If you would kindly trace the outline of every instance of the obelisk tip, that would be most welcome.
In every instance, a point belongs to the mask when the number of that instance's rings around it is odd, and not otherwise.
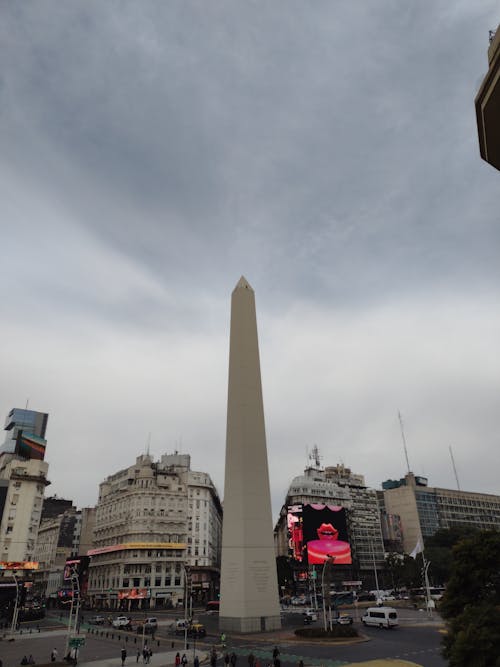
[[[247,289],[253,291],[252,287],[251,286],[244,276],[241,276],[239,280],[234,289],[234,290],[243,289]]]

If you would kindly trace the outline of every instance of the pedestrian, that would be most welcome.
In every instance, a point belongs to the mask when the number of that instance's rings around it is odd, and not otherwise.
[[[24,655],[20,663],[22,665],[26,665],[28,664],[28,660],[26,656],[27,655]]]
[[[149,647],[148,652],[148,665],[151,661],[152,656],[153,654],[152,649],[153,648]]]
[[[28,664],[30,665],[34,665],[35,663],[34,659],[31,653],[28,658]]]
[[[124,667],[125,662],[127,655],[127,653],[125,647],[122,647],[121,652],[121,663],[122,667]]]
[[[280,654],[280,652],[277,646],[275,646],[272,653],[273,659],[277,659]]]
[[[58,652],[56,648],[54,648],[51,653],[51,662],[55,662],[56,661],[58,656]]]
[[[303,660],[300,660],[298,664],[298,667],[304,667],[304,663]]]
[[[237,661],[237,657],[234,651],[231,653],[230,660],[232,667],[235,667]]]
[[[250,667],[254,667],[255,657],[251,652],[248,656],[248,666]]]
[[[225,667],[228,667],[230,660],[229,654],[226,652],[224,656],[224,659]]]
[[[185,653],[182,655],[181,662],[182,667],[186,667],[188,661],[187,658],[186,654]]]
[[[199,667],[199,659],[197,653],[194,658],[194,659],[193,663],[194,667]]]
[[[147,664],[147,660],[149,655],[149,651],[147,645],[145,645],[142,650],[143,662],[145,664]]]
[[[217,661],[217,653],[214,647],[212,649],[210,657],[210,663],[211,667],[216,667]]]
[[[141,651],[138,647],[137,649],[136,656],[136,663],[140,662],[139,661],[140,655],[141,655]]]
[[[223,650],[226,646],[226,637],[225,633],[222,633],[220,637],[221,645]]]
[[[180,661],[181,661],[179,652],[177,652],[175,658],[175,667],[179,667],[180,665]]]

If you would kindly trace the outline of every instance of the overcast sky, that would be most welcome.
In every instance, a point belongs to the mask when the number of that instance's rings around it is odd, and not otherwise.
[[[411,469],[435,486],[456,487],[448,449],[452,445],[462,489],[499,493],[500,297],[499,173],[479,158],[474,98],[487,66],[488,31],[500,23],[497,0],[272,1],[26,1],[4,0],[0,5],[0,194],[1,254],[0,415],[24,405],[48,413],[49,493],[73,499],[78,506],[95,504],[99,483],[145,451],[149,435],[154,457],[177,450],[192,454],[192,468],[209,472],[223,496],[230,294],[242,273],[255,288],[274,518],[292,478],[303,472],[310,449],[317,444],[326,466],[344,462],[375,487],[406,472],[397,410],[403,415]]]

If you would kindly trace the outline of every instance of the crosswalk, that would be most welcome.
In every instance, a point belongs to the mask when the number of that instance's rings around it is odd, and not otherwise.
[[[350,664],[348,661],[319,658],[315,658],[307,656],[290,653],[285,653],[281,652],[279,656],[281,663],[293,664],[298,665],[299,661],[303,660],[305,667],[341,667]],[[239,646],[232,649],[238,657],[244,657],[246,663],[250,651],[257,658],[263,667],[267,667],[272,664],[272,650],[266,649],[258,649],[253,646],[249,647]]]

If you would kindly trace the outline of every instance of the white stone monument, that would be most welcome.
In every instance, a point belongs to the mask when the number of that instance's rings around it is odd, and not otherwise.
[[[274,543],[260,368],[254,291],[243,276],[232,292],[229,367],[223,529],[222,544],[221,589],[219,624],[220,630],[247,633],[279,629],[281,624]]]

